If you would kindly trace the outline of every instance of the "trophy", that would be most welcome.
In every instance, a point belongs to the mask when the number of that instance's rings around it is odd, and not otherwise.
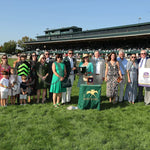
[[[94,81],[93,76],[88,76],[87,83],[88,85],[92,85],[93,83],[93,79]]]

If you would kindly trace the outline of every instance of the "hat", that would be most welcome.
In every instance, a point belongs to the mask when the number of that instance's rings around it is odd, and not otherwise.
[[[89,55],[87,54],[83,54],[83,59],[85,57],[89,57]]]
[[[27,54],[23,53],[19,56],[22,57],[27,57]]]

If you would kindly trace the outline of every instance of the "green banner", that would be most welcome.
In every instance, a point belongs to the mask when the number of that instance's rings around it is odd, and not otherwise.
[[[81,84],[80,87],[79,95],[78,104],[78,108],[81,109],[96,109],[100,110],[100,101],[101,89],[101,85],[93,85]]]

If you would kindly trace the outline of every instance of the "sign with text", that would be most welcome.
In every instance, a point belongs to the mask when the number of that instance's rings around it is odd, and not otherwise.
[[[138,81],[138,85],[141,86],[146,87],[150,87],[150,68],[140,68],[139,70]]]
[[[79,95],[78,104],[78,108],[81,109],[96,109],[100,110],[100,101],[101,89],[101,85],[93,85],[81,84],[80,87]]]

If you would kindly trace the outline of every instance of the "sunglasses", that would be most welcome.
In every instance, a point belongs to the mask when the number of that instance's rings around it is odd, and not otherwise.
[[[48,53],[44,55],[50,55]]]
[[[147,53],[141,53],[143,55]]]
[[[89,57],[85,57],[83,58],[87,58]]]
[[[68,54],[72,54],[74,53],[70,53]]]
[[[42,58],[44,60],[47,58]]]
[[[32,55],[32,57],[36,56],[37,55]]]
[[[133,57],[131,58],[135,58],[137,57]]]

